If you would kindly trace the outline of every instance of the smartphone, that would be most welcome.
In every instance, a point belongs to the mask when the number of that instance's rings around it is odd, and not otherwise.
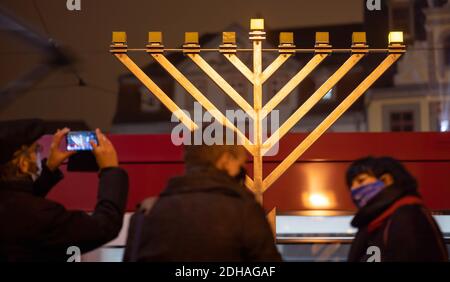
[[[67,150],[70,151],[92,151],[93,149],[92,144],[91,146],[90,142],[92,139],[96,145],[98,142],[95,132],[91,131],[70,131],[66,136]]]

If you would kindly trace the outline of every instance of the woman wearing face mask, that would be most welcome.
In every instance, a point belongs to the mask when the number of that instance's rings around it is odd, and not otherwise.
[[[91,214],[81,211],[66,209],[60,204],[45,198],[48,193],[63,177],[62,171],[58,168],[64,160],[74,153],[59,149],[60,144],[65,135],[69,132],[68,128],[59,130],[54,134],[48,158],[41,161],[41,150],[38,140],[44,133],[44,123],[40,120],[28,120],[6,121],[0,122],[0,261],[16,262],[21,261],[68,261],[68,248],[72,246],[78,247],[80,252],[84,253],[99,247],[116,237],[121,229],[128,189],[128,174],[119,167],[117,155],[112,144],[100,130],[95,131],[100,144],[93,144],[93,153],[100,169],[99,174],[98,196],[97,203]]]
[[[400,162],[388,157],[377,158],[367,157],[356,161],[348,168],[346,178],[347,184],[351,190],[351,196],[358,210],[351,223],[358,231],[352,245],[349,255],[348,261],[366,261],[374,254],[369,250],[370,246],[379,248],[381,261],[448,261],[448,255],[441,231],[432,216],[429,210],[425,207],[418,190],[416,181]]]

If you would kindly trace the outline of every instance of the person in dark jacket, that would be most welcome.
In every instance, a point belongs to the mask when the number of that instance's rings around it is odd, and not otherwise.
[[[275,245],[271,229],[267,221],[262,206],[254,199],[254,194],[243,185],[245,174],[244,166],[246,161],[246,152],[243,146],[233,145],[193,145],[185,147],[185,157],[186,170],[183,176],[172,178],[157,200],[151,198],[144,201],[137,212],[132,217],[123,261],[280,261],[281,259]]]
[[[416,181],[400,162],[390,157],[384,157],[378,158],[368,157],[356,161],[349,167],[346,177],[347,183],[350,188],[353,200],[358,208],[357,212],[351,223],[358,231],[351,247],[348,260],[352,262],[378,261],[387,262],[426,261],[448,261],[448,256],[442,233],[430,212],[425,206],[419,193]]]
[[[45,133],[42,120],[20,120],[0,122],[0,257],[0,261],[67,261],[72,253],[67,251],[69,247],[76,247],[83,253],[101,246],[116,237],[121,228],[128,190],[128,177],[126,172],[118,166],[117,156],[114,148],[110,141],[97,128],[96,132],[99,144],[93,144],[94,148],[93,152],[100,168],[99,177],[99,189],[97,203],[92,214],[81,211],[73,211],[67,210],[60,204],[45,198],[51,189],[63,178],[63,173],[58,168],[64,160],[74,153],[60,150],[60,142],[69,131],[68,127],[57,131],[53,137],[48,159],[40,160],[40,146],[37,140]]]

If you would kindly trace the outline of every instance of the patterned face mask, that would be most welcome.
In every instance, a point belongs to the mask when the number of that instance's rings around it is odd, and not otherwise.
[[[355,204],[360,208],[364,207],[369,201],[385,188],[385,185],[383,181],[379,180],[378,181],[357,187],[351,191],[352,198]]]

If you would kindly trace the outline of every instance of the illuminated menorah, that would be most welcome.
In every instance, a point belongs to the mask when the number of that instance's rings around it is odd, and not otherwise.
[[[253,190],[258,201],[262,203],[264,191],[268,189],[327,129],[392,65],[397,61],[405,51],[402,32],[389,32],[389,44],[387,49],[369,49],[366,40],[366,34],[362,32],[354,32],[352,36],[352,46],[348,49],[333,49],[329,41],[329,34],[325,32],[317,32],[315,46],[311,49],[296,49],[293,33],[287,32],[280,33],[280,43],[278,49],[262,49],[262,43],[265,38],[264,19],[251,19],[249,38],[253,44],[253,49],[238,49],[236,45],[236,34],[232,32],[223,32],[223,44],[217,49],[201,49],[199,43],[199,37],[197,32],[185,32],[185,44],[179,49],[167,49],[162,45],[162,32],[149,32],[148,43],[145,49],[127,49],[126,32],[113,32],[113,40],[110,51],[191,131],[197,129],[197,125],[175,103],[160,87],[139,68],[127,54],[127,51],[145,51],[152,57],[197,101],[221,124],[231,129],[244,141],[243,145],[253,157],[253,179],[246,177],[246,184],[249,189]],[[300,143],[267,177],[263,179],[263,156],[296,124],[303,118],[312,107],[316,104],[364,57],[370,53],[386,53],[387,57]],[[253,140],[250,140],[208,100],[206,96],[185,77],[164,55],[164,52],[182,52],[188,57],[224,92],[253,119]],[[322,61],[333,53],[349,53],[350,57],[324,82],[264,143],[262,137],[262,120],[308,76]],[[232,63],[253,86],[253,107],[237,91],[202,58],[200,52],[220,52]],[[296,53],[313,53],[314,55],[307,64],[290,79],[266,104],[262,106],[263,84],[290,58]],[[279,52],[278,56],[268,67],[263,70],[262,65],[262,52]],[[253,70],[249,69],[236,54],[240,52],[253,52]]]

